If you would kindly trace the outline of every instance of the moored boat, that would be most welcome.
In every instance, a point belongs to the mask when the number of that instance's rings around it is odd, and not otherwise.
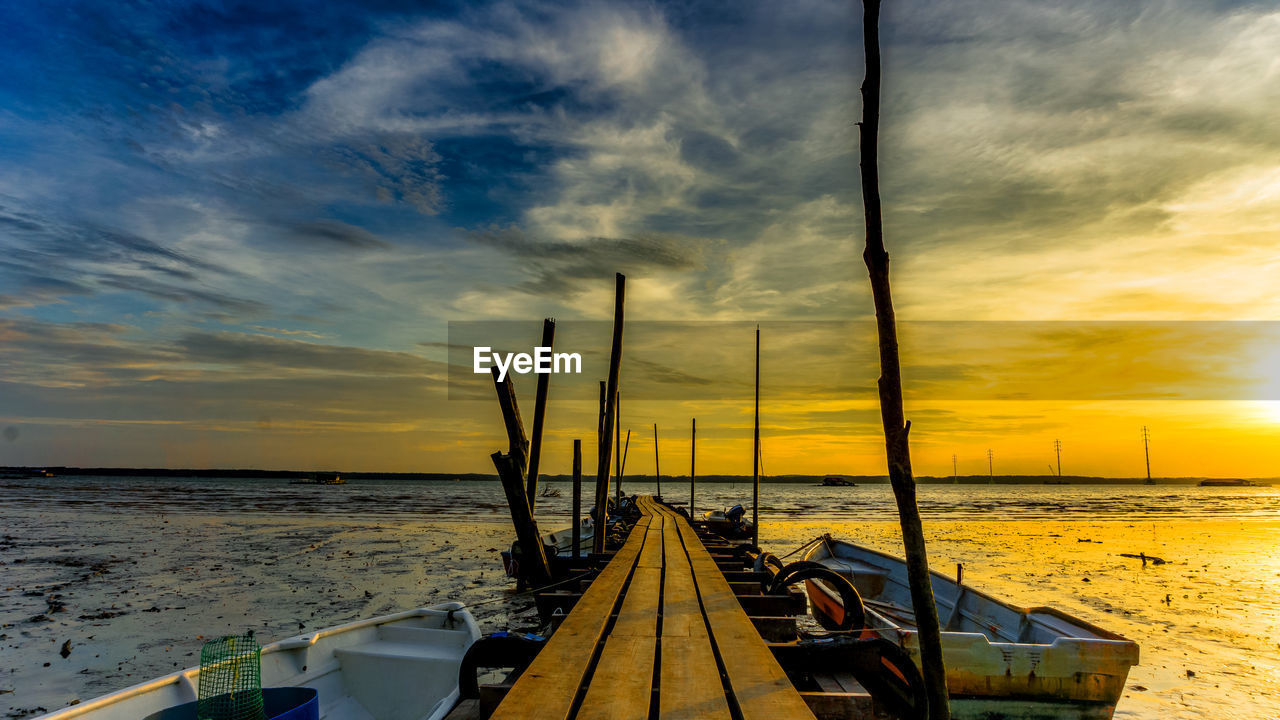
[[[942,645],[953,718],[975,720],[996,717],[1041,720],[1110,720],[1123,690],[1130,666],[1138,664],[1139,648],[1135,642],[1048,607],[1019,608],[934,572],[932,584],[942,629]],[[804,559],[821,564],[851,580],[864,602],[867,628],[902,646],[919,663],[918,640],[904,560],[828,536],[809,550]],[[805,581],[814,616],[825,625],[836,627],[844,618],[838,592],[818,579]]]
[[[704,512],[701,517],[708,530],[727,539],[742,539],[751,537],[753,526],[751,522],[745,519],[745,509],[740,504],[725,510],[715,510]]]
[[[289,638],[261,648],[261,679],[265,695],[273,689],[304,688],[315,690],[321,720],[437,720],[444,717],[459,699],[459,671],[466,652],[481,635],[475,620],[461,603],[447,603],[354,622]],[[39,720],[142,720],[197,700],[200,668],[189,668],[42,716]]]
[[[567,558],[573,556],[573,527],[569,526],[543,535],[544,545],[556,555],[563,558]],[[519,562],[521,553],[518,541],[512,543],[509,549],[500,553],[505,573],[511,577],[519,577]],[[584,556],[592,551],[594,535],[594,521],[589,517],[583,517],[580,522],[579,530],[580,536],[578,548],[580,554]]]

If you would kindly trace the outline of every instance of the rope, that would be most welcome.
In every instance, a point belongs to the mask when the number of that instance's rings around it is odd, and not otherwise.
[[[825,536],[818,536],[792,551],[779,557],[780,560],[789,557],[809,548],[816,544],[818,542],[824,540]]]

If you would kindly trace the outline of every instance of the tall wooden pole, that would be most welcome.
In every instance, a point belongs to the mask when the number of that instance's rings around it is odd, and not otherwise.
[[[655,454],[655,477],[657,485],[657,497],[661,498],[662,494],[661,489],[661,478],[659,461],[658,438],[658,428],[655,422],[654,427],[654,438],[655,444],[654,448]]]
[[[597,528],[594,545],[597,553],[603,553],[607,519],[607,490],[615,422],[615,409],[617,401],[622,347],[623,319],[625,291],[625,277],[620,273],[616,273],[616,280],[613,334],[606,394],[606,404],[597,471],[597,505],[600,509],[601,527]]]
[[[755,365],[755,392],[753,462],[753,519],[752,544],[759,548],[759,491],[760,481],[759,470],[760,448],[759,411],[760,369],[760,330],[758,324],[756,330]]]
[[[524,483],[527,466],[528,441],[526,440],[513,385],[510,378],[499,382],[497,368],[493,368],[493,378],[509,442],[508,453],[495,452],[491,456],[504,490],[508,503],[521,551],[518,579],[522,582],[529,581],[539,585],[549,582],[551,575],[550,565],[531,508]]]
[[[689,512],[691,519],[695,517],[695,501],[696,479],[696,418],[691,420],[691,453],[690,476],[690,489]]]
[[[621,466],[619,473],[623,476],[625,473],[625,468],[629,447],[629,441],[631,430],[628,428],[622,451]]]
[[[573,445],[573,454],[572,473],[573,477],[572,500],[572,556],[576,561],[580,556],[581,532],[581,507],[582,473],[581,439],[575,439]]]
[[[881,67],[878,27],[881,0],[864,0],[863,26],[866,75],[862,88],[863,119],[860,125],[860,168],[866,230],[866,245],[863,256],[870,277],[877,322],[881,373],[878,383],[889,475],[898,508],[904,543],[910,591],[917,624],[922,666],[930,720],[949,720],[949,705],[936,604],[934,599],[921,520],[917,504],[915,483],[911,468],[908,437],[910,425],[904,415],[896,324],[891,295],[889,272],[889,257],[884,245],[882,218],[878,179],[878,134],[880,99]]]
[[[535,510],[544,420],[549,386],[550,372],[538,375],[530,451],[526,485],[528,500],[532,512]],[[544,322],[541,347],[551,348],[553,344],[555,325],[554,319],[548,317]]]
[[[615,442],[614,451],[616,455],[615,462],[615,497],[622,498],[622,461],[623,447],[622,449],[620,406],[620,391],[615,401]]]
[[[602,548],[598,549],[603,543],[602,536],[607,519],[607,505],[602,502],[603,496],[608,493],[600,487],[599,474],[599,468],[597,468],[597,481],[593,490],[596,530],[593,536],[593,552],[603,552]],[[607,410],[607,381],[600,381],[599,396],[599,408],[597,442],[597,461],[599,464],[608,437],[605,433],[605,414]]]

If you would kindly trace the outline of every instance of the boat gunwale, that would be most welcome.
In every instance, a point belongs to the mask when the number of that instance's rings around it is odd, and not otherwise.
[[[371,626],[375,627],[419,617],[428,617],[461,612],[461,619],[474,640],[481,636],[478,624],[463,603],[452,601],[447,603],[410,609],[391,614],[362,619],[300,635],[291,636],[268,644],[260,649],[263,654],[307,648],[313,646],[326,637]],[[197,691],[197,679],[200,673],[200,666],[193,666],[150,679],[95,698],[34,717],[32,720],[70,720],[99,709],[174,685],[187,684],[194,695]]]
[[[999,599],[983,591],[963,583],[958,583],[953,579],[936,570],[930,570],[930,575],[950,586],[961,588],[966,593],[970,593],[999,606],[1004,607],[1022,614],[1031,622],[1038,622],[1032,615],[1042,614],[1066,621],[1098,636],[1093,638],[1071,638],[1064,636],[1058,639],[1091,640],[1126,643],[1138,648],[1137,643],[1117,633],[1105,629],[1058,609],[1047,606],[1036,606],[1026,607]],[[805,553],[804,559],[813,561],[813,555],[821,548],[828,553],[827,557],[842,559],[827,545],[831,543],[842,544],[879,557],[901,566],[905,567],[904,561],[890,554],[845,540],[834,538],[828,533],[823,535],[823,542],[817,544]],[[888,574],[886,580],[905,587],[905,584],[894,579],[892,570],[887,570]],[[1003,644],[1028,645],[1045,645],[1041,643],[1019,643],[1015,641],[997,641]],[[958,602],[954,601],[947,605],[952,610]],[[910,630],[900,629],[901,632],[915,632]],[[949,632],[966,632],[964,631],[945,631]]]

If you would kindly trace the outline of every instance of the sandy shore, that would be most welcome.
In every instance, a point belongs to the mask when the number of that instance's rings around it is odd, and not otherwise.
[[[242,514],[135,514],[78,509],[0,508],[5,531],[0,536],[0,625],[0,708],[12,719],[86,699],[196,663],[203,638],[253,627],[264,643],[309,629],[446,600],[474,603],[504,598],[475,608],[485,630],[533,628],[532,600],[512,597],[514,585],[501,575],[496,552],[511,540],[508,524],[495,520],[397,518],[390,522],[331,517]],[[928,524],[931,558],[936,568],[964,563],[967,582],[1023,605],[1053,605],[1140,642],[1143,654],[1116,715],[1121,718],[1220,718],[1228,703],[1235,718],[1280,716],[1280,558],[1275,553],[1280,521],[1162,520],[1156,522],[1027,520],[994,522],[947,520]],[[826,530],[887,551],[897,551],[897,527],[891,522],[821,524],[793,519],[765,524],[761,544],[781,555]],[[1168,565],[1142,567],[1139,561],[1118,556],[1123,552],[1143,552],[1169,559]],[[68,640],[71,652],[64,658],[59,651]]]

